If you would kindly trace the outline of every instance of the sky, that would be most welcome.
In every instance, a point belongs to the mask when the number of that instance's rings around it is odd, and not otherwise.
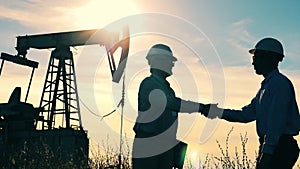
[[[124,132],[130,144],[134,135],[132,129],[137,113],[137,93],[139,84],[143,78],[149,74],[148,66],[144,57],[151,46],[157,43],[164,43],[170,46],[174,54],[178,59],[174,68],[174,74],[169,80],[177,95],[185,99],[207,103],[214,102],[224,107],[238,109],[248,104],[259,88],[263,78],[256,75],[251,64],[251,56],[248,51],[256,42],[265,37],[274,37],[281,41],[284,47],[285,57],[279,67],[281,71],[288,76],[294,85],[298,101],[300,101],[300,62],[299,58],[300,34],[300,1],[274,1],[268,0],[240,1],[168,0],[163,1],[155,0],[150,1],[142,0],[112,0],[108,1],[100,0],[47,1],[35,0],[15,0],[13,1],[2,1],[0,5],[0,50],[5,53],[16,54],[15,48],[17,36],[91,29],[100,29],[104,28],[113,31],[122,30],[122,26],[128,24],[130,31],[130,51],[126,71],[124,119]],[[120,108],[113,114],[101,120],[101,116],[115,109],[121,97],[122,82],[118,84],[112,82],[106,57],[105,47],[97,45],[92,46],[76,47],[71,49],[74,55],[82,118],[84,128],[88,131],[89,137],[97,143],[101,143],[109,135],[112,144],[118,144],[118,138],[120,126]],[[216,140],[224,142],[229,131],[233,126],[231,145],[240,145],[240,134],[246,134],[249,138],[249,153],[253,158],[258,143],[255,131],[255,123],[245,124],[230,123],[219,120],[208,120],[198,114],[180,114],[178,137],[189,144],[189,155],[196,161],[200,155],[202,159],[207,153],[219,155]],[[23,101],[25,96],[31,69],[5,62],[0,79],[0,102],[6,102],[15,86],[21,86]],[[28,102],[38,107],[40,99],[48,62],[52,49],[39,50],[30,49],[26,57],[39,62],[39,67],[35,72]]]

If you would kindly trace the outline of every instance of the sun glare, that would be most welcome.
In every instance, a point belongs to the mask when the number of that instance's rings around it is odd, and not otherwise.
[[[121,0],[123,1],[115,0],[104,1],[102,0],[91,0],[83,6],[77,8],[72,11],[74,18],[74,19],[76,26],[84,28],[97,28],[102,27],[119,19],[126,16],[135,14],[139,11],[135,4],[132,1],[128,0]]]
[[[198,168],[199,166],[198,167],[199,161],[199,156],[198,151],[194,150],[191,150],[190,153],[189,153],[187,158],[190,158],[191,162],[192,163],[194,167]]]

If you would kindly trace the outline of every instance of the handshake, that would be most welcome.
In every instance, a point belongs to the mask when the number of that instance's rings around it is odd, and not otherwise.
[[[210,119],[221,118],[222,118],[223,110],[224,109],[218,108],[218,105],[217,107],[218,104],[201,104],[200,102],[200,106],[199,110],[201,113],[201,114]]]

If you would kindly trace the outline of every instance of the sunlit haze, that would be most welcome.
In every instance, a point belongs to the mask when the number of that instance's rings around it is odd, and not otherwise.
[[[17,0],[1,2],[0,7],[0,52],[15,54],[16,36],[76,30],[99,29],[106,28],[112,31],[122,31],[122,25],[129,25],[130,35],[130,50],[126,69],[125,84],[124,133],[131,147],[134,134],[132,129],[137,115],[137,95],[139,84],[143,78],[149,75],[149,66],[145,58],[148,48],[157,43],[165,43],[172,48],[174,55],[178,58],[173,71],[174,75],[168,79],[178,96],[184,99],[207,103],[212,102],[217,103],[226,108],[239,109],[248,104],[258,91],[263,77],[256,75],[251,64],[251,55],[247,52],[260,39],[268,36],[277,38],[283,43],[286,56],[279,67],[281,71],[290,78],[294,85],[298,104],[300,103],[300,47],[300,1],[276,1],[272,2],[255,0],[250,2],[242,1],[192,1],[170,0],[164,1],[154,0],[150,1],[142,0],[88,0],[62,1]],[[120,106],[114,114],[103,119],[99,118],[115,109],[122,95],[122,78],[118,85],[112,81],[104,46],[95,45],[89,46],[72,48],[76,65],[77,77],[82,118],[84,128],[93,142],[101,144],[109,136],[111,145],[117,145],[120,126]],[[247,133],[248,141],[247,148],[250,158],[254,159],[258,144],[258,139],[255,128],[255,123],[243,124],[231,123],[220,120],[215,121],[207,120],[204,116],[195,113],[179,115],[179,122],[178,137],[189,144],[188,155],[194,165],[198,165],[198,159],[204,160],[207,154],[220,155],[216,140],[219,140],[225,147],[225,140],[230,128],[234,128],[230,138],[231,151],[234,155],[235,146],[240,147],[240,135]],[[7,102],[11,93],[16,86],[22,86],[22,100],[24,100],[30,76],[31,69],[5,62],[0,79],[0,103]],[[40,62],[39,68],[35,72],[28,101],[35,106],[39,106],[44,81],[49,59],[52,49],[41,50],[29,49],[27,58]],[[206,130],[209,125],[213,125],[210,130]],[[300,137],[296,138],[300,144]]]

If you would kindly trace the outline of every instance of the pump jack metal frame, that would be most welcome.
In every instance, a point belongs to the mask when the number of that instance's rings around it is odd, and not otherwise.
[[[129,28],[127,26],[123,28],[123,33],[115,32],[110,32],[104,29],[98,29],[78,31],[64,32],[45,34],[18,36],[16,49],[18,53],[16,56],[4,53],[1,53],[1,59],[3,59],[0,69],[2,71],[4,60],[27,66],[33,68],[26,96],[26,101],[28,95],[34,71],[34,69],[38,67],[38,62],[32,61],[26,58],[27,51],[31,48],[40,49],[45,49],[54,48],[51,54],[49,62],[40,103],[40,108],[44,109],[38,121],[38,122],[42,123],[42,130],[50,130],[60,128],[66,128],[81,129],[82,125],[80,111],[76,78],[74,65],[73,54],[70,50],[70,47],[88,45],[96,45],[105,46],[107,53],[112,77],[112,81],[118,83],[122,75],[126,65],[129,48]],[[116,66],[114,53],[118,48],[122,49],[118,65]],[[38,123],[34,125],[38,128]]]
[[[60,118],[56,116],[64,115],[65,120],[61,122],[66,124],[60,124],[60,127],[67,128],[72,128],[76,127],[79,128],[82,126],[81,122],[80,111],[76,78],[74,65],[73,54],[68,47],[63,47],[59,48],[56,48],[51,54],[49,62],[41,99],[40,106],[44,108],[44,112],[48,120],[42,120],[42,130],[48,129],[52,129]],[[74,125],[79,124],[76,126],[71,126],[72,123]]]
[[[74,160],[78,162],[83,160],[86,165],[88,164],[88,140],[86,131],[83,130],[80,113],[79,101],[76,78],[73,55],[69,47],[88,45],[96,45],[105,46],[107,53],[110,69],[112,76],[112,81],[118,83],[122,75],[126,65],[129,49],[129,30],[126,26],[121,37],[119,33],[111,32],[101,29],[66,32],[20,36],[17,37],[17,55],[12,55],[5,53],[1,53],[0,76],[4,65],[4,60],[32,68],[32,71],[26,94],[25,102],[21,102],[20,98],[21,92],[21,88],[16,88],[11,97],[8,103],[0,104],[0,137],[1,135],[0,144],[0,158],[8,160],[11,154],[21,150],[25,143],[29,142],[38,143],[42,140],[56,153],[55,158],[66,160]],[[55,49],[51,52],[39,108],[35,108],[30,104],[26,102],[29,92],[34,72],[39,63],[26,58],[27,51],[31,48],[40,49],[46,49],[53,48]],[[115,62],[114,52],[121,47],[121,53],[118,65]],[[0,166],[5,165],[0,162]]]

